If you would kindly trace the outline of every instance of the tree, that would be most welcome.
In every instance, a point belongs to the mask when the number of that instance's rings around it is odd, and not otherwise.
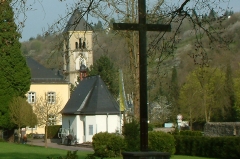
[[[233,122],[236,121],[236,113],[234,108],[235,104],[235,96],[234,85],[232,71],[230,63],[227,64],[227,65],[225,77],[225,83],[224,87],[225,91],[225,95],[222,96],[225,98],[226,98],[223,109],[226,109],[222,112],[226,113],[222,117],[224,121],[229,121]]]
[[[240,121],[240,74],[238,69],[237,73],[237,77],[236,77],[233,79],[234,85],[235,101],[234,106],[235,117],[235,121]]]
[[[95,62],[90,68],[89,75],[100,75],[103,80],[107,86],[109,90],[114,96],[116,98],[119,92],[118,79],[118,72],[114,65],[114,63],[105,55],[103,55],[97,60]]]
[[[180,105],[181,111],[186,112],[187,116],[190,120],[197,119],[198,117],[202,117],[205,121],[206,122],[210,122],[212,117],[220,112],[218,110],[224,106],[224,100],[221,95],[224,90],[224,83],[225,77],[222,72],[218,69],[217,69],[205,67],[203,68],[199,68],[193,71],[188,77],[186,83],[182,86],[180,96]],[[196,109],[198,113],[194,115],[193,113]]]
[[[208,16],[210,20],[216,20],[216,19],[218,16],[216,12],[215,12],[213,8],[210,10],[210,11]]]
[[[9,105],[9,113],[11,122],[17,125],[18,129],[18,134],[20,134],[20,128],[24,127],[25,126],[33,126],[37,124],[36,116],[33,112],[32,106],[28,103],[27,102],[25,98],[19,97],[15,97],[17,98],[13,98]],[[19,142],[20,140],[20,135],[18,140]]]
[[[48,127],[49,125],[53,125],[61,119],[60,116],[60,112],[59,114],[61,107],[61,100],[59,96],[55,94],[56,95],[51,97],[47,96],[46,97],[42,96],[36,99],[36,101],[33,105],[34,111],[36,113],[38,121],[38,125],[43,126],[45,126],[45,146],[47,149],[47,139]]]
[[[160,96],[155,102],[151,103],[150,104],[150,108],[151,106],[150,110],[149,117],[150,122],[156,124],[160,125],[164,124],[164,123],[169,121],[171,114],[171,108],[170,110],[171,104],[166,100],[168,99],[164,96]]]
[[[159,68],[163,61],[167,59],[175,53],[174,52],[179,41],[178,38],[181,31],[181,27],[184,21],[188,21],[191,22],[191,28],[195,35],[195,50],[202,50],[200,51],[195,51],[191,52],[194,62],[200,65],[207,65],[208,61],[207,55],[206,46],[210,48],[216,46],[217,41],[222,47],[227,43],[222,36],[222,29],[219,29],[218,25],[214,26],[211,20],[203,17],[212,10],[216,11],[219,5],[219,0],[205,1],[195,1],[185,0],[180,2],[172,3],[169,5],[167,1],[159,0],[150,3],[148,6],[147,21],[153,23],[172,24],[172,32],[168,34],[165,31],[154,35],[148,34],[153,37],[148,43],[148,57],[154,60],[149,62],[157,62],[156,72],[159,72]],[[99,1],[90,0],[79,3],[75,2],[75,8],[69,9],[67,14],[69,15],[77,8],[82,8],[82,16],[88,17],[90,15],[101,20],[103,22],[104,28],[110,26],[111,28],[111,20],[113,17],[117,17],[116,22],[137,23],[138,19],[137,7],[138,1],[136,0],[123,0],[117,1],[113,0]],[[126,71],[130,77],[131,81],[129,83],[131,91],[133,91],[134,101],[135,117],[139,118],[139,67],[138,32],[126,31],[123,32],[115,31],[115,33],[125,38],[127,50],[126,54],[129,60],[127,66],[125,66],[128,70]],[[61,23],[63,21],[66,25],[67,16],[54,23],[46,33],[47,34],[54,32],[53,28],[60,28],[57,26],[67,26]],[[194,9],[198,13],[197,17],[192,18],[191,13]],[[196,62],[196,58],[201,60]],[[80,18],[75,21],[78,23]],[[220,7],[219,11],[223,11]],[[209,8],[210,5],[213,8]],[[59,33],[59,30],[55,31]],[[61,40],[60,44],[62,44]]]
[[[21,44],[18,39],[22,36],[18,32],[18,28],[14,21],[14,14],[11,6],[10,5],[12,1],[8,0],[5,1],[1,0],[0,3],[0,60],[1,58],[0,67],[0,102],[0,128],[11,129],[14,125],[9,118],[9,109],[8,107],[10,102],[13,98],[19,96],[23,97],[30,87],[30,81],[31,77],[30,75],[30,71],[26,64],[26,60],[21,53]]]
[[[101,21],[98,21],[98,22],[94,24],[93,29],[96,31],[102,31],[103,30],[103,26]]]
[[[197,121],[202,121],[200,120],[204,119],[203,110],[204,112],[203,107],[200,106],[201,100],[201,91],[198,90],[201,90],[201,86],[196,77],[192,74],[189,74],[187,78],[186,83],[181,87],[178,102],[180,107],[180,111],[183,116],[185,120],[189,120],[190,126],[191,131],[192,129],[192,124]]]
[[[176,116],[180,113],[179,104],[178,106],[179,90],[178,81],[177,70],[175,66],[174,66],[172,70],[172,73],[170,86],[170,90],[168,99],[171,104],[171,110],[172,116],[171,114],[171,119],[173,122],[175,118],[176,120]]]

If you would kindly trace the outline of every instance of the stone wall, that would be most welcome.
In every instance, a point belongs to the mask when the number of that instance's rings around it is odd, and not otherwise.
[[[205,124],[204,129],[204,136],[216,137],[223,136],[240,136],[240,122],[209,122]]]

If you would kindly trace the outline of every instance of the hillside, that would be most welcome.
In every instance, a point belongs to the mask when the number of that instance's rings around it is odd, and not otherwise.
[[[177,70],[179,79],[179,84],[183,84],[188,73],[198,66],[195,56],[198,56],[198,50],[196,50],[196,36],[190,25],[188,21],[184,21],[180,29],[178,37],[179,41],[173,55],[168,57],[162,62],[158,64],[160,72],[156,78],[156,74],[151,76],[158,79],[163,76],[162,80],[167,86],[170,76],[171,78],[171,70],[173,66],[177,66]],[[230,41],[230,45],[226,47],[218,43],[218,44],[209,45],[210,41],[206,38],[203,38],[202,41],[206,53],[206,57],[208,60],[208,65],[212,66],[217,67],[225,68],[226,65],[230,60],[233,70],[239,69],[240,51],[240,13],[235,13],[231,18],[223,20],[221,24],[221,28],[223,31],[222,35],[226,41]],[[59,36],[50,35],[45,38],[39,35],[35,38],[32,38],[28,41],[22,43],[22,50],[24,55],[32,57],[47,67],[50,68],[62,69],[62,58],[61,45],[59,45]],[[115,34],[116,33],[108,34],[104,32],[95,32],[94,37],[94,46],[93,50],[94,54],[94,60],[96,60],[103,54],[107,54],[114,62],[116,66],[124,70],[125,77],[127,76],[128,68],[128,61],[127,46],[125,46],[124,38]],[[149,73],[155,69],[156,65],[149,65]],[[129,82],[126,82],[126,89],[129,90],[131,89]],[[218,23],[213,25],[219,25]],[[124,80],[128,81],[127,79]]]

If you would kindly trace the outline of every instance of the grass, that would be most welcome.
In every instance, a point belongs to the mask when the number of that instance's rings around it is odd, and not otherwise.
[[[7,159],[47,159],[47,157],[57,159],[57,157],[61,156],[65,157],[67,153],[67,150],[64,150],[52,148],[46,148],[38,146],[27,145],[11,143],[4,142],[0,142],[0,158]],[[171,159],[211,159],[209,158],[198,157],[192,156],[186,156],[174,155],[176,156],[172,156]],[[94,152],[84,151],[78,151],[77,154],[79,159],[85,159],[87,156],[87,154],[90,154]],[[116,158],[112,158],[115,159],[122,159],[122,157],[118,157]]]
[[[67,154],[67,150],[64,150],[52,148],[46,148],[38,146],[27,145],[11,143],[4,142],[0,142],[0,158],[9,159],[47,159],[47,157],[49,157],[52,159],[52,158],[57,159],[57,157],[61,156],[65,157]],[[83,159],[89,154],[94,152],[84,151],[78,151],[77,154],[80,159]]]

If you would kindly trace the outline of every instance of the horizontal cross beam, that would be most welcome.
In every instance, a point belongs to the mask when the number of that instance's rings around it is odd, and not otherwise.
[[[171,25],[157,24],[144,24],[140,25],[142,24],[130,23],[113,23],[113,30],[139,30],[143,28],[146,28],[143,30],[150,31],[164,31],[168,32],[171,31]]]

